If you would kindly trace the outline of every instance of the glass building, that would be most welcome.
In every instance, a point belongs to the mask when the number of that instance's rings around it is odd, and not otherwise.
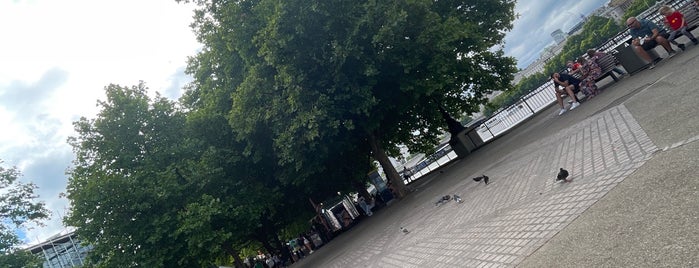
[[[38,256],[44,260],[43,267],[46,268],[55,268],[78,267],[83,266],[86,257],[91,248],[90,246],[83,246],[73,232],[65,234],[60,234],[50,238],[48,240],[36,245],[27,248],[31,253]]]

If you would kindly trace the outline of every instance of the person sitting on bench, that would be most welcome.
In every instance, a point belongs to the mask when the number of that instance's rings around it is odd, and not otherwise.
[[[581,89],[586,96],[587,100],[591,99],[599,93],[598,88],[596,85],[596,81],[601,75],[601,69],[597,62],[597,58],[593,57],[588,60],[583,57],[579,57],[578,62],[582,63],[581,72],[582,74],[581,79],[582,79],[579,85]]]
[[[659,13],[665,17],[664,22],[668,28],[673,30],[672,31],[667,39],[673,43],[677,35],[681,33],[690,39],[695,45],[699,44],[699,40],[697,40],[693,34],[688,30],[688,25],[682,13],[673,9],[672,7],[665,5],[659,9]],[[675,42],[675,43],[680,49],[685,50],[685,44],[679,44]]]
[[[601,67],[599,59],[603,58],[604,57],[608,54],[594,49],[588,49],[587,52],[588,57],[591,59],[595,58],[596,61]],[[627,73],[619,68],[615,66],[611,71],[615,72],[621,76],[627,75]]]
[[[561,108],[559,115],[561,115],[566,112],[561,94],[568,94],[573,102],[570,107],[570,111],[574,109],[580,105],[576,97],[575,92],[578,92],[580,89],[579,85],[581,81],[567,74],[554,72],[550,75],[554,84],[554,91],[558,103]],[[559,85],[563,87],[563,89],[559,89]]]
[[[630,34],[632,38],[632,45],[637,54],[643,58],[646,62],[650,63],[649,69],[653,69],[655,66],[655,62],[651,58],[647,51],[655,48],[659,43],[667,51],[670,57],[674,56],[676,52],[671,46],[668,40],[669,35],[661,28],[651,21],[643,19],[639,20],[635,17],[629,17],[626,22],[630,30]]]

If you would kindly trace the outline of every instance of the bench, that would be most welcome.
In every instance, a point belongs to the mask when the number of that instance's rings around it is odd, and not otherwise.
[[[597,59],[597,63],[601,70],[601,75],[594,82],[598,82],[610,75],[616,83],[619,79],[615,74],[613,70],[617,67],[618,61],[614,56],[608,53],[604,53],[606,54],[602,57]],[[573,74],[572,76],[578,79],[582,80],[581,77],[582,76],[580,72]]]
[[[673,6],[673,8],[683,14],[686,22],[688,26],[688,30],[690,31],[698,27],[699,27],[699,8],[692,1],[681,6]],[[681,36],[681,33],[677,33],[677,36]],[[670,32],[669,30],[668,28],[668,32]]]
[[[613,70],[617,67],[618,61],[615,56],[606,52],[604,56],[597,59],[597,63],[601,70],[601,75],[595,79],[595,82],[599,82],[608,76],[611,76],[616,83],[620,79]],[[577,72],[570,75],[582,81],[582,75],[580,72]],[[576,95],[581,91],[577,88],[573,91]],[[565,94],[561,94],[561,98],[565,98],[569,95]],[[587,54],[583,57],[587,58]]]
[[[658,10],[661,4],[666,4],[683,13],[690,30],[696,29],[699,25],[699,9],[697,9],[693,0],[674,0],[672,1],[663,1],[666,3],[659,3],[640,14],[636,16],[639,19],[647,19],[652,21],[661,27],[665,27],[663,21],[664,17],[659,14]],[[631,39],[628,27],[601,44],[598,48],[599,51],[605,51],[609,52],[614,50],[618,45],[625,43],[631,43]]]
[[[667,5],[678,11],[683,14],[686,23],[687,23],[689,31],[693,30],[699,26],[699,10],[694,2],[695,1],[683,0],[678,0],[676,1],[668,1],[662,5]],[[662,28],[668,33],[671,33],[672,31],[665,23],[665,17],[659,13],[660,2],[653,8],[653,12],[643,18],[652,21]],[[678,37],[683,35],[680,31],[675,35]],[[628,42],[631,42],[630,38]]]

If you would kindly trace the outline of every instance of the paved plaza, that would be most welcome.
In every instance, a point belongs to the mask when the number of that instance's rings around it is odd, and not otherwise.
[[[605,80],[602,94],[563,116],[556,116],[558,109],[555,105],[463,159],[450,164],[411,185],[416,190],[403,199],[367,218],[294,266],[303,267],[699,267],[699,231],[699,176],[695,170],[699,162],[699,69],[699,48],[693,46],[671,59],[663,60],[654,70],[646,70],[615,83]],[[436,207],[435,201],[445,194],[459,194],[464,203],[449,202]],[[560,166],[570,171],[572,182],[562,183],[554,181]],[[490,176],[490,184],[476,183],[471,178],[483,174]],[[411,233],[402,234],[400,227],[407,228]]]

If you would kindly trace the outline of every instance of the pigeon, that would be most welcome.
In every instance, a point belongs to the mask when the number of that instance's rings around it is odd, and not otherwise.
[[[404,234],[408,234],[409,232],[409,230],[403,227],[400,227],[400,229]]]
[[[450,201],[451,200],[451,196],[450,195],[446,195],[442,197],[441,197],[435,202],[435,206],[438,206],[442,204]]]
[[[567,177],[569,176],[569,172],[566,170],[562,168],[560,168],[560,170],[555,181],[559,181],[562,180],[566,182],[568,182]]]
[[[463,202],[460,196],[459,196],[455,194],[454,193],[453,198],[457,203],[461,203]]]
[[[484,181],[486,185],[489,183],[489,177],[485,175],[484,175],[477,177],[473,178],[474,181],[479,182],[482,180]]]

